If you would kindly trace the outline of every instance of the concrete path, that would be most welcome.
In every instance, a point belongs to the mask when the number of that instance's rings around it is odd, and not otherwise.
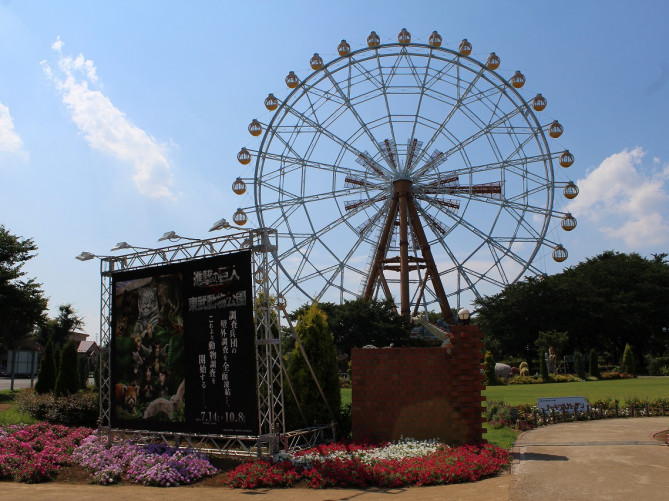
[[[4,501],[29,499],[36,500],[71,501],[72,499],[101,501],[170,499],[175,501],[207,498],[228,500],[299,501],[331,501],[432,500],[541,501],[561,499],[572,501],[625,500],[648,501],[669,499],[669,447],[651,438],[655,433],[669,429],[669,417],[657,418],[615,419],[552,425],[525,433],[519,437],[514,448],[515,459],[510,473],[475,483],[430,487],[413,487],[397,489],[333,489],[315,490],[304,488],[285,489],[233,490],[222,487],[204,487],[196,486],[163,489],[129,485],[104,487],[55,483],[29,485],[10,482],[0,482],[0,499]]]
[[[513,501],[567,499],[571,501],[586,500],[641,500],[645,501],[669,499],[669,447],[653,439],[654,434],[669,429],[669,417],[652,418],[616,419],[557,424],[530,431],[520,436],[515,445],[509,499]]]
[[[30,387],[31,385],[31,378],[15,378],[14,383],[14,390]],[[7,390],[11,388],[11,377],[0,376],[0,390]]]

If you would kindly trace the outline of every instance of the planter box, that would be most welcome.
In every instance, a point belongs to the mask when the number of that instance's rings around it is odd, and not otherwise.
[[[451,326],[452,339],[451,354],[444,348],[398,348],[354,349],[352,353],[352,398],[353,404],[352,423],[354,440],[394,441],[403,436],[418,439],[438,438],[449,445],[483,442],[483,380],[481,369],[483,357],[480,331],[474,326]]]

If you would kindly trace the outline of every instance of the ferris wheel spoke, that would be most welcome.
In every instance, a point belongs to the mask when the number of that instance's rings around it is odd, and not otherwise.
[[[377,64],[378,68],[379,78],[382,84],[382,92],[384,99],[385,108],[388,119],[388,124],[390,129],[390,133],[393,143],[396,144],[397,137],[396,139],[392,118],[391,120],[392,115],[388,99],[387,90],[394,73],[394,71],[399,61],[396,61],[395,66],[391,70],[387,78],[388,79],[384,79],[383,69],[381,65],[381,60],[377,57]]]
[[[421,80],[419,77],[419,95],[416,112],[411,133],[409,140],[414,140],[423,103],[427,87],[427,79],[429,75],[429,71],[432,60],[433,60],[432,53],[427,56],[427,61],[424,67],[424,73]],[[416,159],[415,162],[407,163],[407,170],[410,170],[412,165],[420,160],[425,153],[421,153]],[[416,69],[416,73],[418,73]]]
[[[317,162],[297,157],[292,157],[281,154],[266,152],[259,152],[258,155],[265,160],[271,160],[278,165],[274,170],[263,170],[263,175],[271,179],[290,173],[292,168],[293,171],[303,168],[310,168],[322,170],[344,176],[355,176],[380,177],[376,171],[352,169],[338,165],[321,162]],[[365,157],[364,152],[361,157]],[[373,176],[376,172],[377,176]]]
[[[525,260],[510,249],[500,244],[499,241],[496,241],[463,218],[454,218],[453,214],[443,210],[439,205],[433,205],[438,211],[446,215],[451,219],[457,219],[457,222],[479,239],[481,243],[475,249],[463,262],[465,262],[477,252],[481,245],[485,244],[492,245],[506,255],[510,257],[515,261],[524,266],[525,266]]]
[[[473,269],[467,267],[463,267],[462,271],[468,275],[466,276],[472,276],[476,278],[475,284],[482,281],[493,285],[498,288],[503,288],[508,284],[502,281],[496,280],[486,274]]]
[[[351,216],[351,213],[361,212],[363,208],[356,208],[351,210],[349,214],[342,215],[328,224],[318,230],[314,230],[313,233],[305,234],[306,236],[302,240],[293,242],[293,249],[290,249],[280,256],[280,259],[291,253],[293,250],[298,249],[306,245],[313,245],[313,243],[319,240],[323,235],[339,226],[340,225],[346,223]]]
[[[365,133],[370,142],[376,147],[379,153],[382,153],[381,149],[375,137],[371,132],[365,122],[352,104],[348,96],[344,93],[339,84],[334,78],[327,68],[323,68],[335,88],[344,101],[344,104],[356,120]],[[356,151],[355,154],[360,155],[360,151]]]
[[[298,206],[316,202],[322,202],[340,197],[353,195],[357,193],[365,193],[365,188],[348,188],[310,195],[298,195],[272,185],[263,183],[268,189],[280,195],[280,199],[273,202],[265,202],[262,209],[269,211],[281,208],[287,208],[296,205]]]
[[[351,64],[349,68],[357,70],[359,76],[363,78],[370,83],[371,83],[375,90],[382,92],[383,90],[383,85],[381,81],[379,81],[375,73],[362,64],[372,58],[365,58],[364,60],[360,60],[355,56],[351,56]],[[349,90],[353,81],[353,76],[351,72],[346,80]],[[344,102],[347,100],[344,97]]]
[[[317,295],[319,298],[324,295],[329,285],[333,283],[337,275],[341,274],[347,266],[349,261],[360,246],[364,241],[364,237],[360,235],[351,246],[351,248],[344,258],[340,260],[338,259],[337,255],[333,253],[333,257],[338,261],[336,268],[332,273],[327,281],[327,285],[325,285]]]
[[[346,149],[358,157],[362,153],[349,143],[336,135],[329,130],[305,115],[301,112],[292,107],[288,107],[287,112],[291,114],[296,118],[303,121],[313,129],[313,133],[321,134],[330,139],[341,147]],[[350,102],[345,100],[344,104],[350,111]],[[368,135],[369,131],[367,131]]]
[[[508,121],[515,116],[522,112],[521,108],[515,108],[504,115],[494,122],[481,129],[476,133],[471,135],[449,150],[445,154],[447,158],[464,148],[478,139],[493,131],[497,127],[503,123]]]
[[[457,177],[472,174],[489,172],[490,171],[509,170],[514,169],[519,166],[541,162],[544,162],[550,158],[550,155],[544,154],[532,156],[523,157],[490,163],[450,169],[445,172],[435,172],[415,178],[420,182],[421,186],[434,182],[438,182],[444,179],[444,177]],[[514,170],[517,174],[532,176],[533,172],[527,170]],[[537,175],[536,178],[545,184],[545,179]],[[441,154],[439,158],[443,158],[446,154]],[[436,167],[430,163],[429,168]]]
[[[470,83],[461,96],[459,96],[456,102],[451,109],[446,117],[435,131],[431,138],[425,143],[424,152],[428,151],[443,132],[452,118],[461,107],[463,105],[463,101],[475,86],[485,70],[481,69]],[[459,91],[459,79],[458,81],[458,93]],[[449,155],[448,153],[446,159]]]
[[[421,88],[424,83],[425,79],[420,77],[420,73],[418,68],[423,66],[417,66],[414,62],[412,55],[406,50],[403,51],[403,56],[406,61],[407,66],[413,77],[417,88]],[[429,66],[430,57],[426,63],[425,70],[427,70],[427,66]]]

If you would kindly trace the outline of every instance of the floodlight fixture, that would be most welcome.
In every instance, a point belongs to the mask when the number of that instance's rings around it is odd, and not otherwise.
[[[233,229],[243,231],[249,231],[249,229],[239,227],[231,224],[224,218],[223,218],[214,223],[214,224],[209,230],[210,232],[224,229],[226,230]]]
[[[189,237],[182,236],[178,234],[174,231],[167,231],[163,235],[158,241],[168,240],[173,242],[178,240],[183,239],[196,242],[202,242],[209,250],[212,254],[216,252],[211,242],[207,242],[201,239]]]
[[[182,238],[177,235],[175,231],[169,231],[164,233],[162,237],[157,240],[159,241],[172,240]]]

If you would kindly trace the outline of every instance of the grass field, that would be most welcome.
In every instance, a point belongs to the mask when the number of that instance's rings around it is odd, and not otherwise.
[[[351,404],[352,400],[352,389],[350,388],[342,388],[341,391],[341,401],[342,405],[349,404]]]
[[[613,400],[617,399],[623,402],[628,399],[650,399],[669,398],[669,377],[639,377],[635,379],[558,383],[496,386],[488,387],[483,393],[488,401],[504,401],[507,405],[536,404],[537,398],[546,397],[581,396],[589,401],[609,399]],[[352,389],[343,388],[341,392],[342,398],[342,404],[351,403]]]
[[[581,396],[589,401],[609,399],[613,400],[617,399],[623,402],[628,399],[647,399],[652,400],[662,398],[669,398],[669,377],[640,377],[633,379],[607,380],[580,382],[496,386],[488,387],[483,393],[488,401],[504,401],[507,405],[537,404],[537,398],[546,397]]]

